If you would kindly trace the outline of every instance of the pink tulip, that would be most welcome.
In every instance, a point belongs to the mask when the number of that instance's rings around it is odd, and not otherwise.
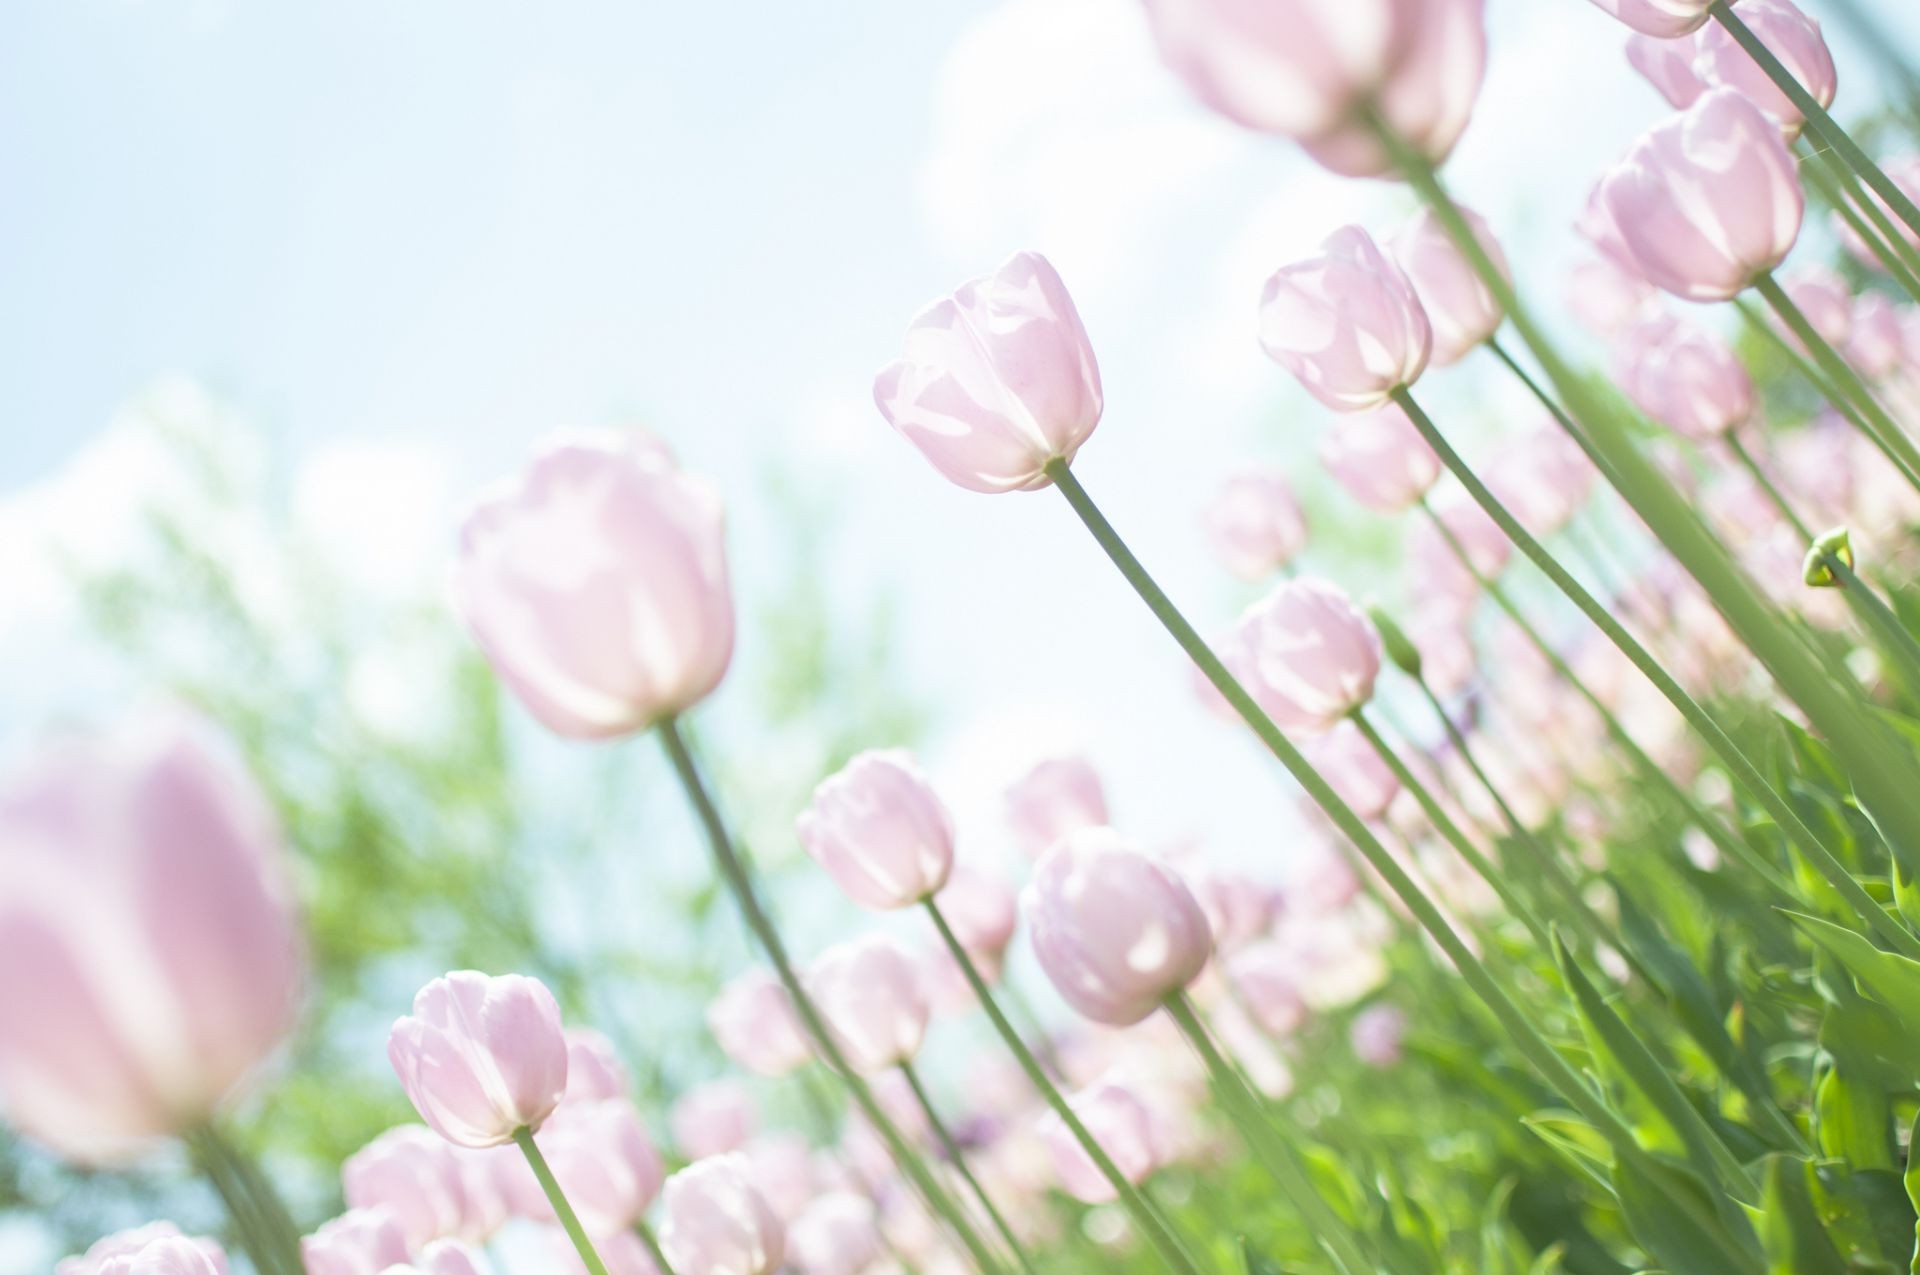
[[[1798,235],[1805,207],[1796,163],[1773,122],[1738,91],[1721,87],[1704,94],[1692,108],[1650,130],[1601,182],[1597,195],[1638,272],[1656,286],[1688,301],[1730,300],[1783,260]]]
[[[688,1091],[674,1105],[670,1117],[674,1142],[689,1160],[697,1160],[724,1155],[739,1150],[754,1136],[758,1123],[758,1116],[751,1093],[744,1085],[732,1080],[709,1081]]]
[[[931,1013],[922,973],[913,958],[889,937],[875,935],[831,946],[814,959],[806,974],[807,990],[850,1066],[859,1074],[873,1075],[911,1060],[921,1045]]]
[[[1742,0],[1738,17],[1822,107],[1831,106],[1837,91],[1837,73],[1819,23],[1786,0]],[[1717,24],[1710,24],[1698,34],[1695,67],[1701,78],[1711,84],[1736,89],[1774,119],[1790,139],[1798,135],[1805,118],[1731,34]]]
[[[1472,680],[1478,667],[1470,630],[1466,618],[1457,606],[1447,603],[1428,602],[1412,609],[1402,627],[1420,656],[1421,675],[1435,695],[1445,698],[1463,690]]]
[[[789,1131],[769,1133],[759,1136],[742,1149],[752,1183],[781,1219],[791,1223],[822,1190],[826,1174],[817,1166],[815,1150],[805,1137]]]
[[[1545,537],[1558,533],[1580,512],[1598,477],[1598,470],[1582,450],[1557,424],[1548,424],[1525,437],[1516,445],[1501,453],[1488,468],[1486,482],[1497,498],[1535,535]]]
[[[1137,1186],[1159,1167],[1153,1115],[1141,1098],[1117,1078],[1105,1078],[1068,1097],[1074,1114],[1127,1182]],[[1060,1117],[1050,1112],[1042,1119],[1041,1129],[1063,1188],[1077,1199],[1090,1204],[1111,1202],[1118,1193]]]
[[[353,1209],[370,1209],[384,1205],[399,1223],[409,1251],[441,1237],[468,1234],[466,1179],[454,1147],[424,1126],[404,1125],[387,1130],[347,1159],[341,1170],[345,1202]]]
[[[1212,938],[1203,909],[1177,873],[1133,847],[1110,829],[1088,828],[1064,838],[1040,860],[1023,894],[1023,909],[1038,962],[1062,997],[1080,1014],[1097,1022],[1123,1027],[1138,1022],[1199,975],[1210,957]]]
[[[1475,576],[1491,581],[1501,573],[1510,558],[1511,546],[1504,533],[1477,504],[1461,503],[1437,511],[1458,549],[1430,523],[1423,522],[1414,529],[1409,542],[1409,561],[1423,599],[1441,599],[1459,606],[1471,602],[1480,588]]]
[[[1881,167],[1893,184],[1911,199],[1920,199],[1920,155],[1907,155],[1881,162]],[[1886,269],[1878,256],[1849,224],[1836,213],[1832,219],[1833,229],[1845,248],[1861,263],[1876,271]],[[1868,191],[1866,196],[1874,201],[1890,226],[1911,246],[1920,248],[1920,234],[1894,215],[1878,194]]]
[[[614,1234],[590,1237],[596,1251],[609,1275],[662,1275],[636,1232],[619,1232]],[[541,1237],[543,1241],[542,1264],[535,1268],[542,1275],[588,1275],[587,1269],[572,1241],[560,1227],[542,1228]]]
[[[1750,420],[1756,404],[1754,384],[1734,352],[1702,331],[1665,314],[1643,322],[1624,336],[1614,358],[1615,381],[1648,418],[1698,443],[1716,439]]]
[[[301,1241],[301,1254],[306,1275],[381,1275],[394,1265],[404,1266],[409,1259],[402,1227],[390,1209],[378,1207],[353,1209],[327,1223]]]
[[[799,1275],[861,1275],[871,1269],[885,1253],[873,1202],[848,1190],[826,1193],[812,1202],[789,1227],[787,1247],[790,1267]]]
[[[1443,464],[1402,408],[1394,402],[1378,408],[1339,417],[1322,437],[1317,453],[1324,467],[1343,489],[1363,506],[1381,513],[1399,513],[1417,504],[1439,478]]]
[[[388,1039],[388,1058],[419,1115],[440,1135],[460,1147],[483,1148],[508,1143],[521,1128],[537,1130],[558,1104],[567,1084],[568,1056],[558,1005],[545,985],[522,975],[493,976],[461,970],[431,981],[415,997],[412,1014],[396,1021]]]
[[[461,1242],[452,1240],[439,1240],[427,1245],[416,1255],[411,1269],[422,1275],[492,1275],[492,1268],[483,1253]],[[393,1275],[392,1269],[382,1275]]]
[[[1833,271],[1820,267],[1802,267],[1781,278],[1781,286],[1795,306],[1801,310],[1816,333],[1828,344],[1842,349],[1850,339],[1853,302],[1852,291],[1844,280]],[[1798,338],[1783,332],[1798,346]]]
[[[1357,1057],[1365,1064],[1375,1067],[1388,1067],[1398,1062],[1402,1056],[1406,1022],[1405,1014],[1398,1007],[1388,1004],[1377,1004],[1359,1012],[1350,1027],[1350,1042]]]
[[[107,1257],[94,1270],[97,1275],[224,1275],[227,1269],[223,1260],[217,1261],[196,1241],[182,1237],[157,1238],[133,1252]]]
[[[538,452],[517,484],[478,503],[463,525],[453,593],[463,621],[497,674],[545,726],[566,737],[593,739],[630,735],[699,701],[716,687],[729,665],[735,633],[719,499],[707,487],[679,472],[658,442],[639,434],[591,433],[559,436]]]
[[[1031,858],[1038,858],[1062,837],[1083,827],[1107,825],[1109,816],[1103,788],[1097,773],[1083,756],[1071,755],[1044,759],[1008,788],[1005,794],[1008,825],[1021,849]]]
[[[1505,320],[1504,310],[1430,209],[1421,209],[1391,241],[1392,252],[1421,303],[1432,329],[1432,365],[1447,366],[1459,361],[1493,335]],[[1512,276],[1503,251],[1484,220],[1469,210],[1460,210],[1478,243],[1509,282]]]
[[[69,1158],[96,1163],[123,1158],[148,1140],[201,1125],[290,1030],[298,1013],[307,966],[284,851],[271,808],[228,743],[206,724],[183,716],[159,715],[131,721],[108,734],[51,748],[0,788],[0,1101],[14,1126]]]
[[[185,1237],[172,1222],[157,1221],[131,1230],[120,1232],[97,1241],[83,1255],[66,1258],[57,1264],[54,1275],[109,1275],[113,1262],[142,1257],[152,1251],[170,1253],[184,1242],[205,1264],[199,1268],[187,1263],[161,1269],[161,1275],[228,1275],[227,1258],[219,1245],[210,1239]],[[171,1257],[177,1263],[186,1263],[185,1257]]]
[[[762,968],[749,971],[731,980],[707,1010],[707,1024],[721,1050],[737,1065],[758,1075],[773,1077],[788,1075],[810,1061],[813,1051],[786,987],[774,973]]]
[[[1282,730],[1323,733],[1370,699],[1382,655],[1380,637],[1369,619],[1337,586],[1318,578],[1304,577],[1282,584],[1242,615],[1226,660],[1246,689]]]
[[[969,281],[916,316],[907,327],[904,357],[883,368],[874,382],[874,397],[883,417],[950,481],[969,490],[992,493],[1042,488],[1050,483],[1043,470],[1050,459],[1070,460],[1096,427],[1103,411],[1103,394],[1095,356],[1071,298],[1051,264],[1039,254],[1021,251],[991,275]]]
[[[1314,768],[1362,820],[1373,821],[1383,817],[1401,787],[1391,769],[1351,721],[1342,721],[1324,735],[1310,741],[1305,751]]]
[[[1691,34],[1708,22],[1711,0],[1592,0],[1598,7],[1640,33],[1665,40],[1670,40]]]
[[[589,1102],[626,1096],[630,1087],[630,1078],[611,1041],[601,1033],[589,1028],[572,1027],[565,1031],[568,1059],[567,1085],[562,1103]]]
[[[1695,46],[1690,38],[1666,39],[1637,33],[1627,39],[1626,55],[1629,62],[1660,94],[1675,110],[1684,110],[1693,104],[1707,88],[1693,69]]]
[[[1567,301],[1574,317],[1594,335],[1610,339],[1647,316],[1656,293],[1637,272],[1624,270],[1612,259],[1589,259],[1576,265],[1568,277]]]
[[[1241,1002],[1263,1030],[1277,1039],[1289,1038],[1305,1021],[1309,1010],[1297,984],[1297,957],[1279,944],[1270,940],[1250,945],[1234,955],[1227,967],[1228,978]]]
[[[1280,904],[1278,892],[1266,882],[1207,861],[1195,847],[1188,846],[1167,856],[1200,904],[1218,952],[1231,952],[1258,938],[1272,925]]]
[[[1433,331],[1409,280],[1361,228],[1347,225],[1323,241],[1320,255],[1279,269],[1266,283],[1260,305],[1260,338],[1267,353],[1291,372],[1311,394],[1336,411],[1349,412],[1377,407],[1389,401],[1393,392],[1415,382],[1427,364]]]
[[[541,1130],[536,1140],[566,1198],[590,1234],[607,1234],[627,1230],[640,1220],[661,1189],[665,1168],[632,1103],[624,1098],[566,1104]],[[512,1193],[522,1204],[521,1212],[537,1220],[556,1221],[551,1205],[528,1166],[518,1166],[523,1185]]]
[[[1005,953],[1017,926],[1017,899],[1013,889],[1000,875],[958,864],[935,900],[959,943],[987,979],[996,979]]]
[[[781,1266],[785,1251],[784,1226],[751,1183],[746,1164],[738,1155],[702,1159],[668,1178],[663,1194],[663,1218],[659,1238],[667,1259],[677,1273],[724,1272],[728,1275],[770,1275]]]
[[[1904,333],[1899,311],[1885,295],[1877,292],[1864,292],[1853,303],[1849,335],[1845,349],[1847,361],[1870,382],[1885,380],[1905,363]]]
[[[1276,469],[1238,473],[1221,485],[1206,513],[1205,524],[1217,556],[1237,577],[1261,583],[1287,566],[1306,544],[1307,530],[1304,514],[1285,475]]]
[[[882,911],[911,906],[940,890],[952,868],[954,828],[949,811],[907,752],[898,750],[863,751],[815,789],[810,806],[797,820],[796,833],[804,849],[855,903]]]

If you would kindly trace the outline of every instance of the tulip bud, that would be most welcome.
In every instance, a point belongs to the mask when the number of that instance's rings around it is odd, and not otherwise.
[[[385,1206],[398,1222],[409,1250],[417,1249],[432,1240],[465,1233],[468,1217],[465,1177],[455,1151],[448,1142],[422,1126],[408,1125],[387,1130],[347,1159],[341,1170],[345,1201],[351,1209],[368,1209]]]
[[[1217,555],[1237,577],[1261,583],[1288,565],[1306,543],[1307,529],[1304,515],[1284,474],[1277,471],[1251,471],[1234,476],[1222,484],[1206,514],[1206,526]]]
[[[180,1243],[187,1244],[204,1263],[204,1267],[194,1267],[181,1254],[169,1257],[179,1265],[160,1268],[165,1275],[228,1275],[227,1257],[216,1242],[210,1239],[185,1237],[172,1222],[158,1221],[131,1230],[120,1232],[97,1241],[83,1255],[65,1258],[55,1267],[55,1275],[109,1275],[111,1262],[142,1257],[151,1252],[173,1253]]]
[[[755,1133],[758,1117],[751,1094],[744,1085],[732,1080],[716,1080],[700,1085],[684,1094],[673,1107],[670,1118],[674,1141],[689,1160],[698,1160],[729,1154],[744,1146]]]
[[[1377,604],[1369,603],[1366,607],[1366,614],[1378,633],[1386,656],[1403,673],[1418,680],[1421,676],[1421,655],[1419,650],[1393,620],[1387,612]]]
[[[1376,409],[1338,417],[1322,438],[1317,452],[1322,464],[1338,484],[1361,505],[1381,513],[1398,513],[1414,506],[1432,488],[1442,472],[1441,461],[1400,405],[1390,402]]]
[[[1033,947],[1043,970],[1068,1004],[1089,1019],[1117,1027],[1139,1022],[1200,974],[1211,954],[1212,938],[1203,909],[1177,873],[1133,847],[1110,829],[1088,828],[1065,837],[1040,860],[1021,900]]]
[[[736,1065],[762,1076],[775,1077],[787,1075],[808,1063],[813,1051],[786,987],[770,970],[754,969],[731,980],[707,1010],[707,1024],[720,1048]]]
[[[1431,363],[1438,368],[1454,364],[1495,334],[1505,318],[1504,310],[1432,210],[1422,208],[1390,242],[1394,257],[1419,299],[1432,329]],[[1502,248],[1483,219],[1465,208],[1459,210],[1481,248],[1510,284],[1512,276]]]
[[[1833,569],[1829,559],[1837,559],[1849,572],[1855,568],[1848,527],[1835,527],[1817,537],[1806,555],[1803,572],[1804,583],[1812,588],[1842,587],[1843,582]]]
[[[1698,100],[1707,87],[1693,70],[1694,44],[1690,39],[1666,39],[1637,33],[1627,39],[1626,55],[1629,62],[1663,97],[1675,110],[1684,110]]]
[[[321,1226],[316,1232],[301,1241],[301,1254],[306,1275],[379,1275],[393,1266],[404,1266],[409,1258],[404,1235],[396,1216],[386,1207],[353,1209]]]
[[[784,1226],[752,1184],[744,1160],[736,1154],[700,1160],[668,1178],[663,1194],[663,1219],[659,1239],[667,1259],[676,1272],[726,1272],[730,1275],[770,1275],[780,1267],[785,1251]]]
[[[1105,1078],[1070,1096],[1068,1102],[1080,1122],[1126,1181],[1138,1186],[1160,1165],[1152,1113],[1140,1097],[1118,1079]],[[1042,1120],[1041,1129],[1064,1190],[1089,1205],[1108,1202],[1118,1197],[1114,1187],[1061,1119],[1050,1111]]]
[[[953,862],[953,824],[951,814],[905,750],[863,751],[816,788],[809,807],[796,822],[796,834],[806,852],[826,870],[853,901],[865,907],[888,910],[914,905],[937,892],[945,883]]]
[[[1312,395],[1336,411],[1348,412],[1378,407],[1388,402],[1395,391],[1415,383],[1429,360],[1433,331],[1410,282],[1361,227],[1347,225],[1322,242],[1320,255],[1279,269],[1267,282],[1260,302],[1260,337],[1267,354],[1288,369]]]
[[[1021,251],[991,275],[972,280],[916,315],[907,328],[904,356],[880,370],[873,387],[879,411],[942,475],[963,488],[988,493],[1038,489],[1051,483],[1043,468],[1053,459],[1070,460],[1100,422],[1104,400],[1095,356],[1072,300],[1052,265],[1039,254]]]
[[[1070,755],[1043,760],[1007,789],[1005,796],[1008,824],[1023,852],[1036,859],[1064,836],[1083,827],[1107,825],[1109,815],[1103,788],[1097,773],[1084,757]]]
[[[1311,733],[1324,732],[1370,699],[1381,658],[1380,636],[1362,611],[1336,586],[1321,579],[1305,577],[1282,584],[1243,615],[1228,652],[1228,663],[1247,690],[1281,729]]]
[[[521,974],[492,977],[473,971],[458,971],[433,980],[416,995],[412,1014],[396,1021],[389,1037],[388,1056],[415,1109],[436,1132],[459,1147],[482,1148],[505,1144],[522,1128],[537,1130],[558,1104],[567,1083],[568,1054],[558,1006],[545,985]]]
[[[1708,21],[1712,0],[1592,0],[1595,5],[1641,34],[1664,40],[1671,40],[1692,34]]]
[[[1819,23],[1786,0],[1742,0],[1738,17],[1822,107],[1832,106],[1837,90],[1837,73]],[[1712,23],[1698,35],[1694,68],[1707,83],[1734,88],[1775,120],[1789,140],[1798,135],[1805,120],[1801,112],[1727,30]]]
[[[911,956],[893,940],[877,935],[831,946],[814,959],[806,974],[807,990],[850,1067],[859,1074],[872,1075],[910,1061],[922,1043],[931,1011],[920,970]]]

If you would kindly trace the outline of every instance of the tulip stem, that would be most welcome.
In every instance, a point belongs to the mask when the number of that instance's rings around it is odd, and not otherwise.
[[[533,1130],[522,1125],[513,1132],[513,1140],[522,1152],[547,1198],[556,1216],[591,1275],[607,1275],[607,1270],[534,1139]]]
[[[1340,1268],[1355,1275],[1378,1270],[1378,1263],[1368,1256],[1349,1226],[1332,1208],[1313,1185],[1309,1169],[1296,1148],[1273,1129],[1259,1101],[1236,1069],[1219,1051],[1184,992],[1177,991],[1164,1002],[1165,1010],[1183,1033],[1211,1076],[1213,1089],[1236,1126],[1238,1134],[1287,1197],[1299,1208],[1311,1236],[1323,1245]]]
[[[649,1254],[661,1275],[676,1275],[656,1235],[643,1218],[634,1223],[634,1230]]]
[[[938,1113],[917,1072],[910,1062],[902,1062],[899,1069],[922,1112],[948,1158],[986,1214],[989,1220],[1022,1271],[1032,1275],[1034,1268],[1018,1238],[968,1164],[961,1148]]]
[[[657,724],[662,745],[705,833],[717,865],[750,931],[773,965],[818,1053],[838,1078],[930,1208],[948,1220],[959,1217],[955,1205],[882,1110],[864,1081],[852,1070],[800,980],[780,936],[761,905],[746,868],[675,718],[668,716]],[[961,1225],[955,1231],[977,1266],[986,1271],[996,1271],[999,1265],[972,1228]]]
[[[1856,613],[1870,630],[1879,633],[1882,647],[1901,665],[1911,692],[1920,692],[1920,646],[1905,625],[1869,585],[1835,552],[1829,550],[1822,553],[1822,559],[1854,606]]]
[[[210,1124],[185,1136],[189,1150],[226,1209],[241,1243],[263,1275],[300,1275],[304,1268],[297,1228],[282,1208],[262,1198],[262,1187],[271,1196],[271,1189],[246,1171],[244,1157]]]
[[[1171,1268],[1186,1275],[1195,1275],[1197,1268],[1161,1212],[1121,1171],[1074,1111],[1001,1010],[965,947],[961,944],[933,896],[923,899],[923,906],[984,1011],[1031,1084],[1082,1147],[1134,1221]]]
[[[1920,301],[1920,257],[1892,225],[1884,212],[1860,187],[1858,183],[1830,151],[1806,144],[1800,170],[1811,177],[1812,183],[1830,206],[1880,262],[1889,275],[1897,282],[1912,300]]]
[[[1730,432],[1723,436],[1723,441],[1739,463],[1753,479],[1769,502],[1794,531],[1797,537],[1804,543],[1811,545],[1815,537],[1784,495],[1745,445],[1734,432]]]

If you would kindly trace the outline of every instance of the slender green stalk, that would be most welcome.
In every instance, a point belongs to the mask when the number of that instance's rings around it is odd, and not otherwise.
[[[287,1236],[266,1216],[235,1162],[235,1153],[218,1133],[209,1127],[189,1134],[185,1140],[196,1164],[223,1203],[240,1244],[263,1275],[300,1275],[304,1268],[296,1235],[289,1244]]]
[[[940,1116],[915,1069],[910,1063],[902,1063],[899,1069],[930,1127],[950,1160],[1022,1271],[1032,1275],[1034,1269],[1021,1243],[968,1164],[961,1148]]]
[[[1273,1130],[1258,1099],[1233,1065],[1221,1055],[1185,994],[1178,991],[1165,1002],[1166,1011],[1190,1043],[1210,1075],[1214,1089],[1236,1125],[1236,1131],[1286,1195],[1300,1211],[1311,1233],[1341,1268],[1355,1275],[1377,1270],[1379,1264],[1369,1256],[1351,1229],[1313,1187],[1308,1167],[1295,1147]]]
[[[1868,628],[1879,636],[1881,647],[1901,665],[1911,690],[1920,691],[1920,645],[1905,625],[1870,586],[1837,553],[1827,552],[1822,557],[1856,611]]]
[[[662,745],[707,837],[713,857],[755,939],[775,968],[818,1054],[837,1077],[929,1207],[947,1221],[979,1269],[990,1272],[999,1269],[990,1252],[879,1105],[862,1079],[853,1071],[800,980],[780,936],[761,905],[746,868],[674,717],[665,718],[657,726]]]
[[[1090,1133],[1004,1014],[964,946],[959,941],[933,896],[921,901],[935,927],[986,1014],[1033,1087],[1078,1142],[1114,1191],[1125,1209],[1172,1270],[1192,1275],[1197,1267],[1158,1208],[1124,1176],[1095,1137]]]
[[[1911,245],[1895,231],[1884,211],[1863,190],[1831,152],[1803,143],[1800,169],[1823,199],[1862,242],[1912,300],[1920,300],[1920,277],[1914,273],[1920,262]]]
[[[1730,432],[1723,436],[1723,441],[1741,465],[1754,480],[1776,511],[1792,528],[1801,542],[1811,544],[1815,537],[1798,513],[1735,432]]]
[[[676,1275],[655,1233],[642,1218],[635,1222],[633,1229],[652,1259],[660,1275]]]
[[[607,1275],[607,1270],[536,1143],[531,1129],[524,1126],[514,1131],[513,1140],[522,1152],[540,1185],[556,1216],[591,1275]]]

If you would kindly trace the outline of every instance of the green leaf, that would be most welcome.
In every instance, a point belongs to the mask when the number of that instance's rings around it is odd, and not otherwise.
[[[1814,1205],[1811,1179],[1813,1166],[1809,1160],[1777,1154],[1766,1157],[1764,1164],[1764,1205],[1759,1224],[1761,1240],[1767,1256],[1769,1275],[1847,1275],[1847,1265],[1823,1226]]]
[[[1253,1249],[1243,1235],[1240,1239],[1240,1249],[1244,1264],[1245,1275],[1284,1275],[1283,1269],[1271,1259]]]
[[[1522,1118],[1522,1123],[1550,1146],[1561,1153],[1574,1168],[1605,1191],[1612,1191],[1611,1175],[1613,1166],[1612,1150],[1604,1136],[1572,1112],[1555,1110],[1539,1112]]]
[[[1861,1169],[1892,1168],[1891,1108],[1884,1090],[1874,1084],[1855,1081],[1837,1066],[1828,1070],[1815,1091],[1816,1126],[1821,1153],[1846,1161],[1849,1166]]]
[[[1913,1025],[1877,1001],[1857,997],[1829,1007],[1822,1021],[1818,1043],[1834,1057],[1835,1065],[1860,1081],[1877,1083],[1888,1091],[1912,1088],[1920,1082],[1920,1025]]]
[[[1642,1154],[1617,1162],[1612,1180],[1629,1228],[1635,1240],[1667,1270],[1675,1272],[1713,1272],[1717,1275],[1734,1275],[1765,1270],[1748,1237],[1743,1241],[1728,1230],[1719,1216],[1714,1196],[1696,1175],[1677,1165]]]
[[[1862,935],[1819,918],[1788,911],[1787,916],[1812,940],[1831,955],[1854,976],[1863,993],[1880,1001],[1903,1017],[1920,1014],[1920,963],[1876,947]]]
[[[1916,1213],[1920,1213],[1920,1115],[1916,1115],[1915,1122],[1910,1132],[1908,1159],[1903,1178],[1909,1200],[1915,1207]],[[1920,1221],[1915,1222],[1915,1246],[1910,1263],[1910,1275],[1920,1275]]]

